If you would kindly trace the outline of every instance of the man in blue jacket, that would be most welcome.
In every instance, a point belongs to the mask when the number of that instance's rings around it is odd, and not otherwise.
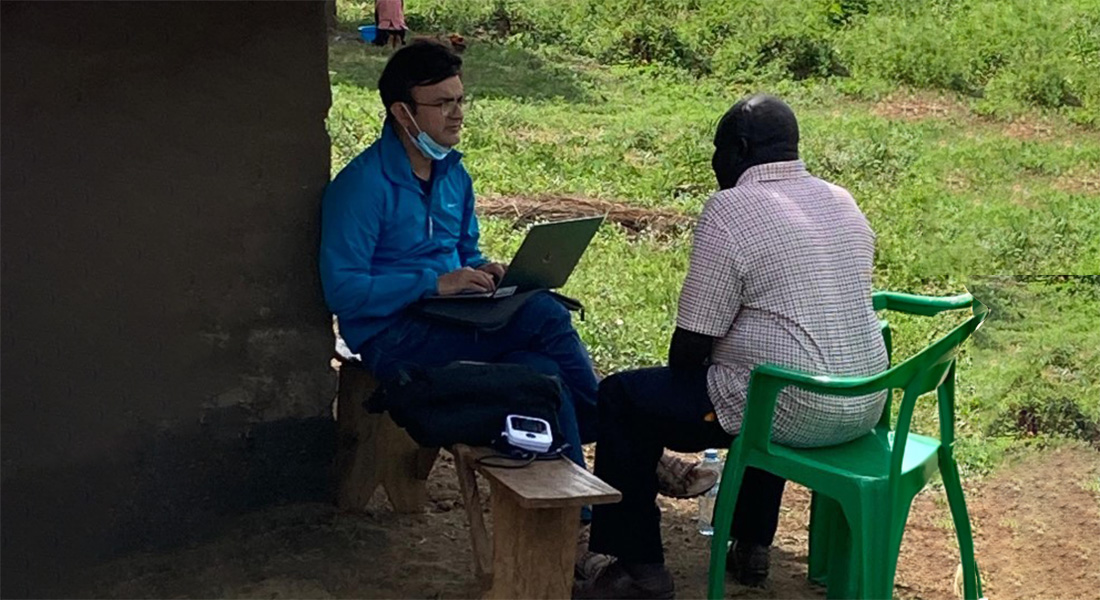
[[[451,295],[467,291],[492,291],[506,268],[481,256],[472,182],[454,146],[459,142],[464,115],[464,91],[460,76],[461,58],[437,42],[417,41],[395,53],[380,76],[379,91],[387,114],[380,138],[345,167],[327,188],[323,202],[320,268],[326,302],[338,318],[341,335],[370,371],[383,379],[404,365],[440,366],[458,360],[525,364],[563,382],[563,404],[559,419],[563,434],[571,445],[570,458],[584,466],[581,443],[594,441],[597,382],[589,356],[572,324],[569,312],[548,294],[537,294],[525,303],[503,329],[487,332],[427,319],[406,308],[429,294]]]

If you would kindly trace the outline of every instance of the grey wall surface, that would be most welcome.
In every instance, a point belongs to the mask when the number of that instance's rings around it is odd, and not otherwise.
[[[224,516],[277,501],[326,498],[334,427],[328,410],[335,385],[327,365],[333,344],[315,270],[320,197],[329,174],[327,43],[324,2],[77,3],[4,1],[0,6],[2,57],[2,123],[0,197],[2,232],[2,393],[2,596],[43,594],[78,567],[131,549],[175,544],[215,527]]]

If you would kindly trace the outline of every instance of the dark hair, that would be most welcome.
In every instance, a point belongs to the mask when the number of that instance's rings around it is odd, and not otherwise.
[[[714,142],[715,148],[725,148],[738,145],[751,147],[755,149],[773,146],[782,146],[787,150],[797,151],[799,136],[797,119],[793,111],[782,99],[766,94],[757,94],[739,100],[724,115],[717,126]]]
[[[715,152],[712,158],[712,166],[721,190],[733,187],[746,170],[753,166],[774,162],[798,160],[799,131],[796,117],[792,109],[779,98],[764,94],[757,94],[738,101],[722,118],[717,127],[714,140]]]
[[[388,115],[390,107],[396,102],[413,103],[411,91],[413,87],[432,85],[461,74],[462,59],[445,45],[431,40],[417,40],[396,52],[387,63],[378,82],[380,96]]]

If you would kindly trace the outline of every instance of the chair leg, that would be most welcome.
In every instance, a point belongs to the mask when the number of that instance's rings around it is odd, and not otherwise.
[[[812,495],[809,531],[808,576],[811,581],[823,585],[827,582],[831,556],[830,545],[834,535],[847,535],[841,529],[847,527],[840,505],[834,500],[815,491]]]
[[[826,596],[830,599],[839,599],[855,597],[859,588],[859,583],[856,578],[859,573],[858,554],[853,546],[852,534],[843,508],[839,502],[818,492],[814,492],[811,507],[809,577],[812,581],[826,586]]]
[[[964,599],[975,600],[982,596],[981,582],[975,557],[971,526],[957,465],[949,449],[941,447],[939,455],[939,465],[953,519],[959,546],[963,571]]]
[[[726,563],[731,527],[738,497],[746,466],[742,461],[739,447],[729,454],[722,476],[714,512],[708,587],[708,599],[717,600],[724,598],[725,593]]]
[[[900,553],[900,547],[902,542],[907,521],[913,500],[911,496],[903,506],[895,506],[895,511],[892,515],[892,526],[889,532],[890,537],[885,560],[881,573],[884,590],[889,594],[893,593],[897,565]]]
[[[866,599],[892,599],[892,583],[887,588],[887,579],[893,580],[884,576],[885,571],[883,562],[890,552],[891,528],[884,528],[878,517],[871,508],[873,504],[868,501],[855,508],[856,514],[849,516],[852,538],[856,548],[853,554],[858,562],[858,592],[855,597]]]
[[[858,547],[854,547],[851,529],[842,511],[829,533],[827,550],[829,555],[827,577],[827,586],[826,597],[831,600],[852,598],[857,596],[859,587],[858,576],[860,571]]]
[[[833,522],[839,525],[828,530],[828,575],[827,598],[892,598],[896,568],[905,527],[913,498],[908,498],[904,506],[894,506],[890,527],[883,527],[880,513],[876,511],[870,497],[846,507],[847,511],[841,511]]]

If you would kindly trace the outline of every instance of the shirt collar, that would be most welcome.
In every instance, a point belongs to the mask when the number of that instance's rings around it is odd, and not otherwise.
[[[806,177],[810,176],[802,160],[787,161],[767,163],[753,166],[746,170],[739,178],[736,185],[770,181],[778,181]]]
[[[413,174],[412,167],[404,146],[400,139],[395,125],[391,119],[387,119],[384,124],[379,142],[381,148],[383,173],[391,182],[408,187],[417,191],[422,191],[420,184]],[[451,167],[460,161],[463,155],[457,150],[452,150],[443,160],[433,161],[433,179],[442,178]]]

